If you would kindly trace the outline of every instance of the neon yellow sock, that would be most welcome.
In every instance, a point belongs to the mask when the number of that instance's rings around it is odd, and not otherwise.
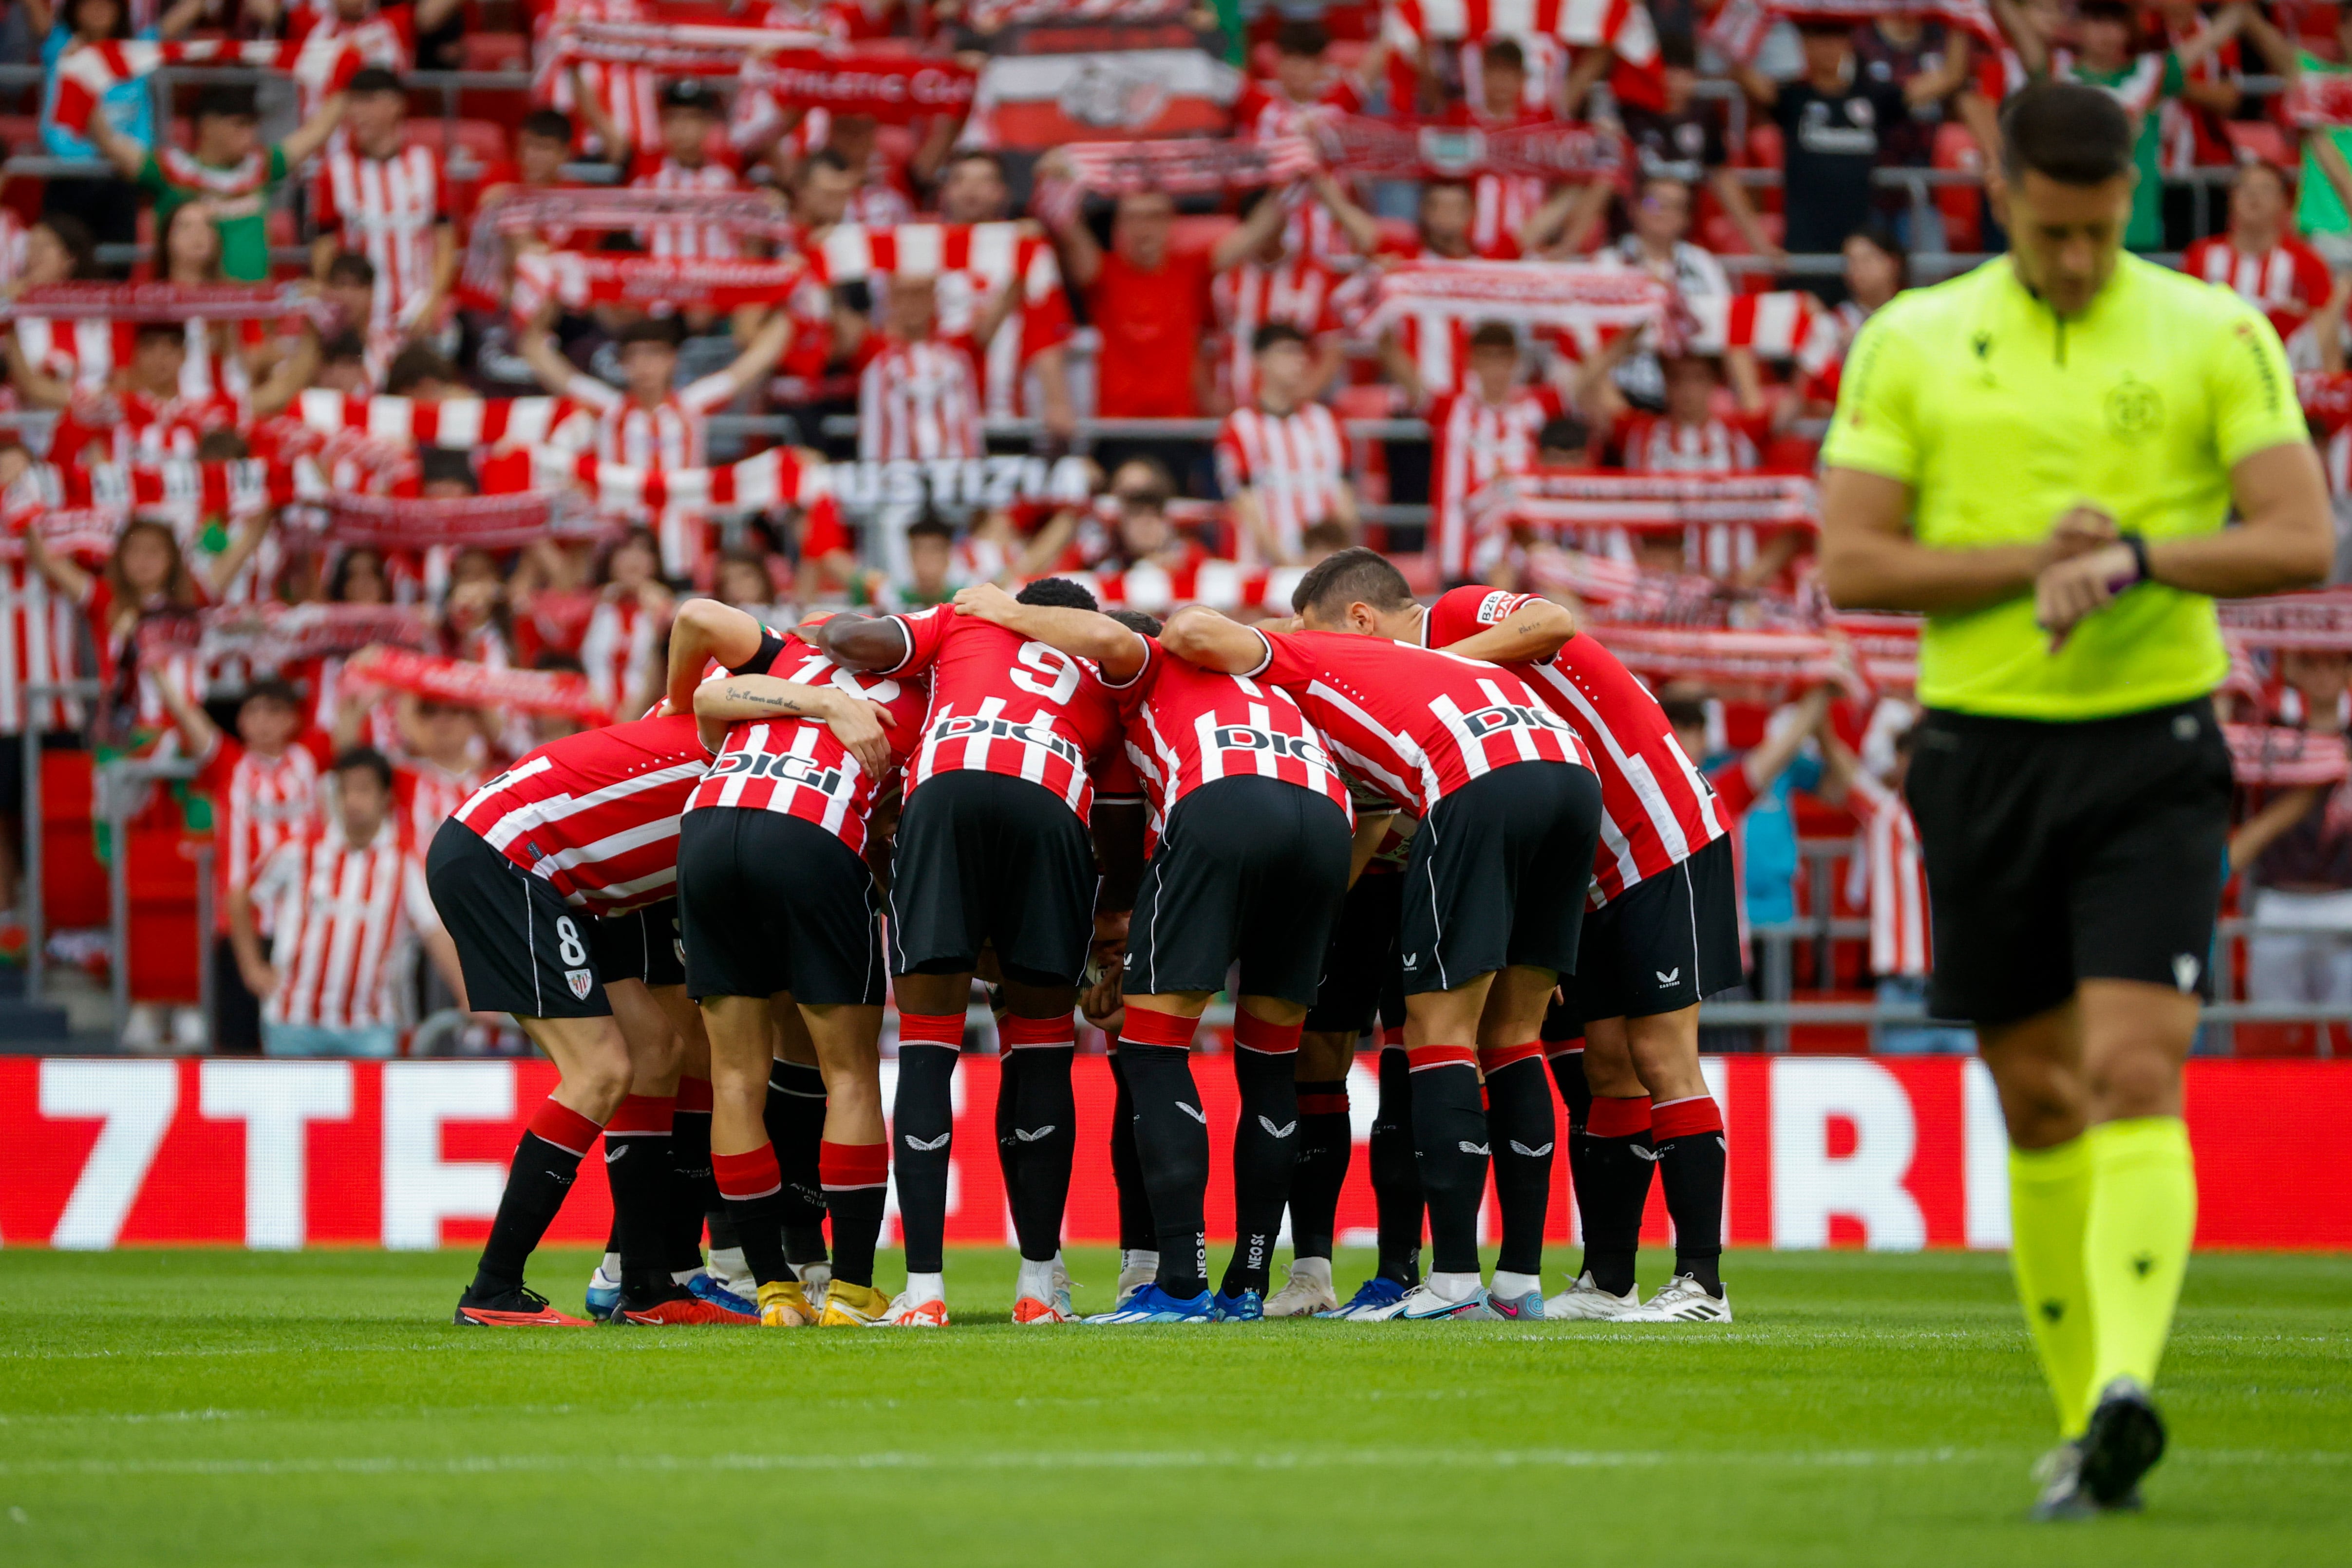
[[[2184,1122],[2176,1116],[2118,1121],[2092,1127],[2083,1140],[2091,1149],[2092,1188],[2084,1230],[2084,1257],[2095,1344],[2084,1398],[2091,1399],[2114,1378],[2126,1375],[2152,1387],[2173,1318],[2192,1243],[2197,1197],[2191,1151]]]
[[[2087,1392],[2094,1358],[2093,1314],[2084,1278],[2085,1221],[2093,1187],[2093,1162],[2087,1138],[2077,1138],[2051,1148],[2032,1151],[2011,1149],[2009,1163],[2012,1231],[2011,1261],[2020,1298],[2056,1407],[2061,1438],[2079,1435],[2088,1416]]]

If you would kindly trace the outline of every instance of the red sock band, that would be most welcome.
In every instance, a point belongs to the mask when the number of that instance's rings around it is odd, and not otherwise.
[[[1237,1048],[1265,1054],[1291,1054],[1297,1051],[1303,1029],[1303,1020],[1285,1026],[1272,1023],[1237,1008],[1234,1017],[1234,1042]]]
[[[542,1102],[530,1117],[527,1130],[543,1141],[577,1156],[583,1156],[599,1135],[601,1128],[594,1121],[551,1098]]]
[[[1652,1103],[1651,1123],[1654,1139],[1662,1140],[1723,1130],[1718,1105],[1708,1093],[1679,1100]]]
[[[753,1150],[737,1155],[712,1154],[712,1169],[721,1197],[732,1200],[750,1200],[780,1192],[782,1185],[779,1163],[772,1145],[764,1143]]]
[[[1066,1013],[1057,1018],[1034,1019],[1008,1013],[999,1022],[1000,1043],[1004,1050],[1075,1046],[1076,1024],[1073,1015]]]
[[[676,1102],[675,1096],[632,1095],[625,1097],[604,1129],[608,1134],[638,1135],[667,1135],[672,1132]]]
[[[1586,1131],[1588,1136],[1616,1138],[1630,1137],[1650,1130],[1652,1124],[1651,1103],[1646,1096],[1633,1097],[1595,1096],[1587,1115]]]
[[[1119,1030],[1121,1040],[1138,1044],[1188,1049],[1197,1030],[1199,1019],[1195,1018],[1129,1006]]]
[[[1481,1047],[1477,1053],[1481,1067],[1488,1074],[1517,1062],[1541,1057],[1544,1052],[1544,1041],[1535,1040],[1515,1045],[1490,1048]]]
[[[1346,1114],[1349,1108],[1349,1101],[1346,1091],[1342,1090],[1337,1092],[1299,1092],[1297,1097],[1297,1108],[1302,1114]]]
[[[676,1112],[709,1114],[713,1107],[713,1096],[711,1083],[708,1078],[683,1075],[679,1082],[675,1101]]]
[[[1477,1066],[1477,1053],[1472,1047],[1465,1045],[1429,1045],[1407,1050],[1411,1071],[1419,1071],[1453,1065]]]
[[[828,1190],[845,1190],[880,1186],[887,1184],[888,1145],[885,1144],[846,1145],[827,1141],[820,1142],[819,1170],[821,1186]]]
[[[1563,1056],[1581,1055],[1585,1049],[1585,1041],[1581,1037],[1563,1041],[1553,1041],[1548,1040],[1543,1042],[1545,1052],[1548,1058],[1555,1060]]]
[[[1404,1030],[1402,1025],[1381,1030],[1381,1041],[1383,1049],[1404,1049]]]
[[[964,1014],[925,1015],[901,1011],[899,1018],[901,1044],[931,1044],[960,1050],[963,1040],[965,1022]]]

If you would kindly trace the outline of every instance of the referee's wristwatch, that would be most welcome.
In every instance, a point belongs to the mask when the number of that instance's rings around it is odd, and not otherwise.
[[[2147,542],[2141,534],[2134,531],[2117,534],[2116,542],[2126,548],[2131,554],[2133,564],[2130,576],[2113,579],[2108,585],[2110,593],[2118,593],[2134,585],[2153,580]]]

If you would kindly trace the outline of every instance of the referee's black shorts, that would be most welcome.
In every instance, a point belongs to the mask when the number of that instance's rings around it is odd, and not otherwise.
[[[1175,805],[1146,871],[1131,917],[1123,982],[1129,993],[1144,995],[1224,989],[1231,967],[1239,962],[1236,996],[1267,996],[1306,1006],[1315,1001],[1328,941],[1347,888],[1352,835],[1343,809],[1328,796],[1280,779],[1244,775],[1209,781]]]
[[[992,944],[1004,974],[1031,985],[1076,984],[1083,976],[1092,936],[1097,873],[1093,842],[1087,828],[1059,795],[1034,782],[1006,775],[967,769],[931,775],[908,795],[895,841],[887,936],[890,974],[956,974],[973,970],[982,946]]]
[[[1574,974],[1588,885],[1598,841],[1601,806],[1599,781],[1590,769],[1566,761],[1535,760],[1512,763],[1475,779],[1433,804],[1412,843],[1403,888],[1400,963],[1406,995],[1454,989],[1506,967],[1528,967]]]
[[[1935,965],[1928,1008],[1933,1016],[1999,1026],[2063,1004],[2086,977],[2136,980],[2196,991],[2204,978],[2217,917],[2232,788],[2231,758],[2209,702],[2201,699],[2116,717],[2067,723],[1977,716],[1929,709],[1918,724],[1906,790],[1920,835],[1929,892]]]

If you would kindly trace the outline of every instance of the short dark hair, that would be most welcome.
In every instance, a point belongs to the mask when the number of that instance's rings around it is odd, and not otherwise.
[[[955,536],[955,529],[950,524],[935,514],[927,511],[906,528],[905,537],[909,542],[918,538],[938,538],[951,544]]]
[[[271,675],[256,678],[247,685],[239,700],[240,706],[256,701],[274,703],[289,708],[299,709],[302,705],[301,696],[292,684],[279,676]]]
[[[1411,587],[1400,570],[1384,557],[1366,547],[1353,547],[1338,551],[1310,568],[1296,587],[1292,599],[1293,610],[1299,613],[1337,612],[1354,602],[1365,602],[1383,611],[1401,610],[1413,601]]]
[[[561,141],[569,147],[574,140],[574,129],[570,117],[562,111],[551,108],[534,110],[522,120],[519,128],[520,134]]]
[[[624,324],[614,335],[616,347],[623,349],[635,344],[651,343],[675,350],[679,345],[679,326],[676,318],[645,318]]]
[[[1274,46],[1278,54],[1305,57],[1319,57],[1326,53],[1329,41],[1327,30],[1320,22],[1311,18],[1297,17],[1285,20],[1275,34]]]
[[[801,165],[800,177],[804,178],[813,171],[819,168],[825,168],[846,173],[852,172],[848,160],[835,149],[826,145],[807,155]]]
[[[1589,447],[1591,440],[1591,429],[1585,423],[1572,416],[1564,415],[1548,420],[1537,434],[1537,450],[1583,450]]]
[[[194,102],[193,118],[199,121],[206,118],[258,119],[257,89],[252,84],[208,84],[199,91]]]
[[[1420,194],[1421,201],[1424,203],[1429,195],[1442,190],[1458,190],[1467,197],[1475,197],[1475,183],[1467,177],[1454,175],[1441,175],[1427,179],[1423,183]]]
[[[948,162],[947,167],[951,169],[959,165],[975,162],[988,163],[1000,179],[1010,181],[1003,158],[991,149],[973,147],[954,153]]]
[[[200,437],[194,451],[195,460],[202,462],[223,462],[243,460],[251,457],[251,447],[245,435],[236,429],[224,427],[206,431]]]
[[[373,773],[383,789],[389,791],[393,786],[394,773],[393,765],[383,753],[371,747],[361,746],[345,750],[334,758],[331,771],[338,775],[354,771],[364,770]]]
[[[1516,353],[1520,346],[1516,330],[1507,322],[1490,320],[1479,324],[1469,336],[1467,347],[1473,350],[1484,348],[1500,348]]]
[[[2000,117],[2004,173],[2014,182],[2030,170],[2065,185],[2094,186],[2126,175],[2134,167],[2134,134],[2128,113],[2106,89],[2080,83],[2046,80],[2031,84],[2011,97]]]
[[[1130,631],[1146,637],[1159,637],[1162,629],[1162,623],[1160,620],[1144,612],[1129,609],[1118,609],[1105,612],[1109,618]]]
[[[324,280],[330,285],[373,287],[376,280],[376,270],[371,259],[363,254],[346,250],[339,253],[331,259]]]
[[[1661,707],[1672,728],[1705,728],[1707,723],[1707,708],[1704,699],[1686,696],[1671,696],[1661,699]]]
[[[1269,321],[1257,328],[1252,338],[1253,353],[1262,353],[1281,343],[1294,343],[1304,347],[1307,341],[1306,335],[1296,326],[1286,321]]]
[[[1049,577],[1032,581],[1024,586],[1015,596],[1016,602],[1042,607],[1069,608],[1093,611],[1100,608],[1095,595],[1082,585],[1067,578]]]
[[[161,340],[185,348],[186,329],[184,323],[173,321],[148,321],[140,323],[134,328],[133,340],[134,347],[142,346],[151,340]]]
[[[471,492],[478,493],[479,484],[468,452],[461,449],[429,447],[419,455],[419,483],[455,482],[465,484]]]
[[[1659,36],[1659,63],[1664,68],[1696,69],[1698,61],[1697,44],[1692,33],[1677,28],[1663,29]]]
[[[584,663],[577,654],[562,650],[550,648],[542,650],[533,660],[530,668],[541,673],[586,674]]]
[[[1156,495],[1162,505],[1175,493],[1175,480],[1166,463],[1156,455],[1139,453],[1124,458],[1113,465],[1105,481],[1115,490],[1116,476],[1119,470],[1131,466],[1141,466],[1149,476],[1149,486]]]
[[[366,344],[358,331],[347,329],[322,343],[320,351],[323,361],[330,363],[345,361],[366,361]]]
[[[390,395],[407,395],[424,382],[436,381],[455,386],[462,382],[461,372],[446,358],[423,344],[412,344],[394,356],[385,372],[384,390]]]
[[[97,276],[96,239],[87,224],[70,214],[52,212],[41,216],[38,226],[47,226],[73,260],[69,276],[72,280],[85,280]]]
[[[345,89],[348,93],[358,95],[381,93],[404,94],[404,89],[399,77],[390,69],[378,66],[362,68],[352,75]]]
[[[1860,239],[1893,260],[1896,266],[1898,286],[1907,287],[1909,279],[1909,257],[1892,224],[1884,214],[1873,214],[1846,235],[1847,242]]]
[[[1526,55],[1522,46],[1515,39],[1507,37],[1495,38],[1486,44],[1481,52],[1481,65],[1486,68],[1502,67],[1525,71],[1527,68]]]

